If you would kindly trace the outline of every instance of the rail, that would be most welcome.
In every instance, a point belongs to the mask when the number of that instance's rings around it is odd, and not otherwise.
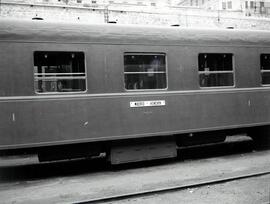
[[[218,184],[232,181],[244,179],[248,178],[261,176],[265,175],[270,174],[269,170],[265,171],[253,173],[236,176],[231,176],[226,178],[216,179],[212,179],[212,180],[189,184],[187,185],[177,185],[170,187],[160,188],[132,193],[125,194],[121,194],[113,196],[95,198],[90,200],[78,202],[75,204],[86,204],[99,203],[117,201],[133,198],[152,195],[153,194],[159,194],[171,192],[175,191],[184,190],[190,188],[202,187],[203,186]]]

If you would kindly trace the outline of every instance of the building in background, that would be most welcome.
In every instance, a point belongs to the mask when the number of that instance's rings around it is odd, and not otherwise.
[[[263,15],[267,16],[270,15],[270,0],[259,1],[253,0],[254,1],[247,0],[243,2],[243,9],[245,13],[247,16],[258,15]]]
[[[243,12],[246,16],[256,16],[263,15],[267,16],[270,15],[270,0],[172,0],[170,6],[183,6],[194,7],[198,7],[211,10],[218,10],[235,11],[239,11]]]
[[[237,11],[241,11],[245,13],[250,13],[250,15],[255,14],[269,14],[270,10],[270,0],[1,0],[0,3],[10,2],[17,3],[35,4],[54,5],[67,5],[89,7],[97,7],[106,5],[123,6],[137,6],[166,8],[173,7],[193,7],[210,10],[218,10]]]
[[[251,1],[249,0],[0,0],[0,17],[9,17],[31,19],[43,19],[49,21],[71,21],[93,23],[101,23],[116,22],[120,24],[133,24],[156,25],[178,25],[184,27],[196,27],[225,28],[229,27],[255,29],[270,29],[270,0]]]
[[[240,11],[241,12],[246,16],[263,16],[268,17],[270,14],[270,0],[210,0],[208,1],[204,1],[203,7],[207,9],[216,10],[236,11]]]

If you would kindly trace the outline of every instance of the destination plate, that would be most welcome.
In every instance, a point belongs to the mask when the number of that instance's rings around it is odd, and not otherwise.
[[[130,103],[130,107],[144,107],[159,106],[164,106],[166,105],[165,100],[156,100],[154,101],[131,101]]]

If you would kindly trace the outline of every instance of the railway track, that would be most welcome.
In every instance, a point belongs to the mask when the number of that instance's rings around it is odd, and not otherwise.
[[[269,174],[270,174],[270,170],[265,170],[267,171],[255,172],[257,173],[246,174],[235,176],[231,176],[224,178],[218,179],[214,179],[206,181],[196,183],[196,182],[186,185],[177,185],[169,187],[161,188],[157,188],[150,190],[142,191],[131,193],[115,195],[114,196],[102,197],[92,199],[79,202],[76,202],[76,204],[90,204],[95,203],[114,202],[119,201],[127,199],[143,197],[143,196],[147,196],[155,194],[161,194],[166,193],[183,190],[191,188],[196,188],[205,186],[218,184],[238,180],[245,179],[253,177],[263,176]]]

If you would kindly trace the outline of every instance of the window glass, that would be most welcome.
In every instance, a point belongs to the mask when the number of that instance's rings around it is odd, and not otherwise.
[[[224,53],[220,54],[212,53],[201,53],[203,54],[199,54],[199,83],[201,87],[209,87],[228,86],[232,86],[234,85],[233,58],[233,54]]]
[[[167,87],[166,76],[166,69],[165,54],[156,54],[148,53],[150,54],[142,53],[124,53],[124,67],[125,87],[127,90],[142,89],[164,89]]]
[[[86,90],[86,77],[84,59],[84,52],[61,52],[35,51],[34,54],[34,68],[35,90],[38,93],[48,93],[71,92],[81,92]]]
[[[261,64],[261,72],[262,80],[262,84],[270,84],[270,54],[261,54],[260,60]]]

